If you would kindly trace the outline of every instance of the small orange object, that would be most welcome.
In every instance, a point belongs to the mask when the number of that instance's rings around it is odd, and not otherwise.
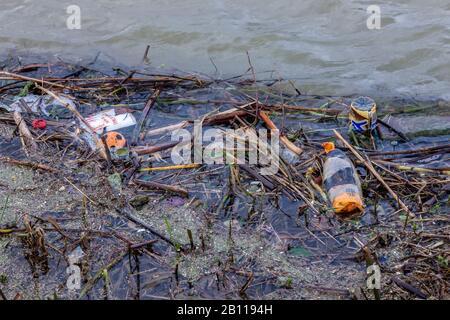
[[[327,154],[336,148],[335,147],[335,146],[333,142],[325,142],[323,143],[322,144],[322,145],[324,149]]]
[[[107,133],[106,132],[105,138],[106,144],[109,149],[120,149],[125,147],[127,143],[125,137],[121,134],[117,132],[112,131]]]

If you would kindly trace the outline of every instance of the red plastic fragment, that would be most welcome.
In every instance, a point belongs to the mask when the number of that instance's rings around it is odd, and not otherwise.
[[[33,120],[32,124],[33,128],[38,129],[45,129],[47,125],[46,121],[43,119],[35,119],[37,120]]]

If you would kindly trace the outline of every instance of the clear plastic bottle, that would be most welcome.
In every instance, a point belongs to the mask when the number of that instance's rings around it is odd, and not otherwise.
[[[327,142],[323,144],[327,157],[323,167],[323,184],[334,211],[340,217],[344,219],[361,215],[364,211],[364,207],[360,180],[353,164],[343,151],[335,148],[333,142]]]

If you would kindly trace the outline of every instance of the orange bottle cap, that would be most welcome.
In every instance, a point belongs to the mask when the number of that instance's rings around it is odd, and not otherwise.
[[[323,143],[322,144],[322,145],[324,149],[327,154],[336,148],[335,147],[335,146],[333,142],[325,142]]]
[[[117,132],[112,131],[107,133],[106,132],[105,138],[106,144],[109,149],[113,148],[118,149],[124,148],[125,147],[127,143],[125,137],[121,134]]]

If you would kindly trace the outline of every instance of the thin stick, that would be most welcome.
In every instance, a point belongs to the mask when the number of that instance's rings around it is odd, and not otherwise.
[[[142,129],[145,122],[148,116],[150,109],[152,108],[160,94],[161,90],[159,89],[158,89],[154,91],[154,92],[149,98],[147,101],[141,116],[139,123],[134,129],[132,138],[131,143],[132,146],[136,145],[139,138],[139,134]]]
[[[221,112],[214,114],[206,116],[203,120],[203,124],[208,125],[216,124],[221,123],[234,119],[235,117],[239,117],[244,116],[249,114],[249,111],[243,109],[254,104],[253,102],[247,104]],[[141,136],[150,136],[162,134],[168,132],[174,131],[180,129],[190,126],[194,122],[185,120],[175,124],[160,128],[149,130],[142,134]]]
[[[25,81],[31,81],[35,83],[47,84],[48,85],[66,89],[70,89],[72,88],[63,85],[47,81],[46,81],[42,79],[33,78],[16,74],[4,71],[0,71],[0,76],[5,76],[9,78],[3,80],[8,80],[19,79]]]
[[[63,178],[70,184],[78,191],[84,196],[91,202],[94,204],[98,204],[88,196],[74,184],[68,179],[65,177]]]
[[[150,45],[147,45],[145,52],[143,56],[142,63],[149,63],[150,60],[149,60],[148,56],[150,48]]]
[[[426,154],[430,153],[434,151],[443,151],[441,150],[446,149],[450,148],[450,144],[443,144],[445,145],[441,145],[432,147],[415,149],[403,150],[396,151],[378,152],[370,152],[371,156],[378,156],[391,155],[412,154]]]
[[[408,165],[404,165],[397,163],[387,161],[379,160],[373,160],[374,163],[380,163],[388,166],[392,166],[400,170],[409,171],[413,171],[423,173],[430,173],[441,174],[450,175],[450,168],[429,168],[417,167]]]
[[[415,218],[415,216],[403,202],[398,196],[390,187],[378,173],[373,166],[370,160],[365,159],[354,149],[352,145],[345,140],[339,132],[333,129],[333,131],[337,138],[343,142],[346,147],[358,158],[377,179],[387,190],[398,203],[401,207],[410,217]]]
[[[293,144],[286,136],[282,135],[281,134],[280,139],[288,149],[298,155],[302,154],[303,150],[299,147]],[[269,129],[274,130],[279,130],[276,126],[264,111],[260,111],[259,115]]]
[[[8,163],[17,165],[22,166],[30,167],[34,169],[40,169],[52,172],[59,172],[59,170],[53,168],[43,164],[26,161],[18,160],[7,157],[0,157],[0,161]]]
[[[151,181],[137,180],[132,180],[137,184],[146,187],[160,190],[167,191],[180,194],[186,197],[188,196],[188,192],[187,190],[180,187],[169,185],[159,183]]]
[[[335,109],[331,109],[307,107],[296,105],[280,104],[276,104],[274,105],[264,105],[263,107],[273,110],[274,108],[290,110],[302,112],[311,112],[322,113],[326,114],[337,115],[345,110]]]
[[[133,212],[129,206],[122,209],[120,209],[116,208],[117,211],[122,214],[126,217],[131,221],[143,227],[156,236],[163,240],[169,244],[173,247],[176,248],[176,244],[171,240],[163,235],[157,231],[145,221],[134,214],[131,212]],[[180,248],[182,252],[185,249],[181,248]]]
[[[90,279],[80,293],[79,299],[83,298],[94,286],[101,277],[103,275],[103,271],[105,270],[109,270],[112,268],[124,258],[128,253],[128,251],[125,252],[120,254],[115,258],[107,265],[102,268],[95,274],[93,278]]]
[[[175,165],[171,166],[155,167],[149,167],[140,169],[141,173],[142,172],[160,171],[171,170],[188,169],[197,168],[201,166],[202,165],[197,163],[193,163],[191,164]]]
[[[169,149],[179,144],[179,142],[169,142],[171,143],[159,144],[161,145],[147,146],[141,146],[133,148],[132,147],[132,151],[136,152],[139,155],[143,155],[150,154]]]
[[[0,288],[0,294],[1,300],[5,300],[4,301],[8,300],[2,290]]]
[[[168,126],[150,130],[145,132],[141,134],[141,139],[148,136],[153,136],[163,134],[169,132],[175,131],[179,129],[181,129],[187,126],[189,126],[189,121],[182,121],[182,122],[172,125],[168,125]]]

